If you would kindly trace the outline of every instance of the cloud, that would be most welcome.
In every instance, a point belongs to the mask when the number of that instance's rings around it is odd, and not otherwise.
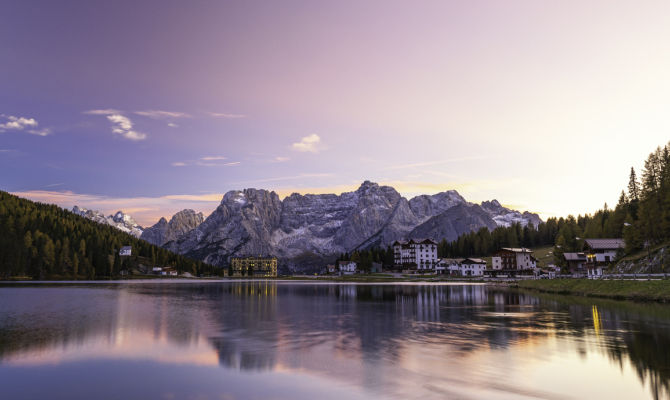
[[[209,112],[208,114],[213,117],[217,118],[234,119],[244,118],[248,117],[244,114],[226,113]]]
[[[300,141],[292,144],[292,149],[299,152],[308,152],[317,153],[322,150],[321,142],[321,138],[316,134],[311,134],[311,135],[303,137]]]
[[[276,182],[296,180],[307,178],[318,178],[331,177],[335,175],[331,173],[303,173],[303,174],[287,176],[260,179],[243,181],[234,183],[235,184],[246,184],[261,183]]]
[[[0,114],[0,118],[4,119],[4,122],[0,122],[0,133],[11,130],[18,131],[24,131],[27,133],[40,136],[46,136],[51,133],[51,129],[47,128],[37,129],[39,124],[34,118],[16,117],[16,116]]]
[[[155,119],[179,118],[190,118],[191,115],[182,112],[178,112],[158,110],[148,110],[144,111],[135,111],[134,114]]]
[[[167,126],[173,128],[177,128],[179,125],[176,124],[171,122],[167,124]]]
[[[84,111],[83,114],[94,115],[106,115],[117,114],[121,114],[121,111],[114,109],[94,109],[92,110]]]
[[[130,140],[137,141],[146,139],[146,134],[138,132],[133,130],[133,124],[130,119],[120,114],[114,114],[110,115],[107,115],[107,119],[112,123],[112,132],[120,135],[125,138]]]
[[[218,155],[220,156],[205,156],[195,160],[186,161],[182,162],[176,162],[172,163],[172,166],[179,167],[188,166],[190,165],[206,167],[228,167],[240,165],[242,163],[239,161],[227,162],[223,163],[219,161],[227,160],[227,157]]]
[[[27,130],[27,133],[39,136],[46,136],[50,134],[51,133],[51,129],[47,128],[42,128],[44,129],[33,129]]]
[[[123,115],[121,111],[114,109],[94,109],[92,110],[84,111],[83,114],[94,115],[104,115],[113,124],[111,129],[113,133],[120,135],[126,139],[134,141],[139,141],[147,138],[146,134],[133,130],[133,123],[129,118]]]
[[[276,162],[285,162],[291,160],[289,159],[291,158],[287,157],[278,156],[274,158],[275,163]]]

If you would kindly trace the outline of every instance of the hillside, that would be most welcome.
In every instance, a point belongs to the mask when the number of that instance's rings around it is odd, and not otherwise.
[[[36,279],[91,279],[117,277],[122,269],[132,270],[140,262],[164,266],[173,266],[180,272],[188,272],[194,274],[208,274],[215,270],[211,266],[199,261],[195,261],[148,243],[109,225],[100,224],[56,206],[34,202],[0,191],[0,273],[0,280],[15,277],[24,277]],[[118,257],[118,250],[123,246],[132,246],[133,256],[129,258]]]

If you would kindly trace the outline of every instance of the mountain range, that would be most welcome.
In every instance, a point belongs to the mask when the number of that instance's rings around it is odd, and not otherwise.
[[[392,187],[365,181],[357,190],[340,194],[293,194],[281,200],[275,192],[262,189],[249,189],[229,191],[215,210],[205,219],[203,214],[188,209],[178,212],[168,220],[162,217],[155,225],[143,229],[128,215],[120,211],[111,216],[74,206],[73,212],[98,222],[110,225],[172,251],[219,266],[226,265],[230,256],[272,254],[291,264],[292,260],[303,259],[307,254],[314,259],[325,259],[340,253],[392,244],[396,240],[410,238],[429,238],[452,241],[462,234],[485,228],[492,230],[499,226],[510,226],[516,223],[535,226],[542,222],[537,214],[512,210],[503,206],[496,200],[476,204],[468,202],[455,189],[431,195],[420,195],[407,200]]]
[[[365,181],[357,190],[340,194],[293,194],[281,200],[275,192],[262,189],[247,189],[227,192],[218,207],[206,218],[192,210],[184,210],[174,215],[169,222],[163,217],[156,225],[144,230],[141,238],[175,252],[219,266],[226,265],[230,256],[272,254],[287,262],[309,255],[323,258],[354,250],[389,245],[398,239],[427,237],[452,241],[460,235],[485,227],[492,230],[499,226],[509,226],[515,223],[537,225],[542,221],[537,214],[512,210],[504,207],[496,200],[475,204],[468,202],[454,190],[406,199],[392,187]]]
[[[89,210],[85,208],[81,208],[75,205],[71,211],[75,214],[81,216],[99,223],[112,226],[122,231],[130,234],[138,238],[140,238],[143,232],[142,227],[137,224],[131,216],[120,211],[112,215],[105,216],[104,214],[96,210]]]

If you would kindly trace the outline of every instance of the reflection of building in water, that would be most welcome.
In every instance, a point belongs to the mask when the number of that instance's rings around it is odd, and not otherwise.
[[[230,261],[233,276],[243,276],[266,277],[277,277],[277,258],[269,256],[261,256],[255,257],[251,256],[249,257],[232,257]]]

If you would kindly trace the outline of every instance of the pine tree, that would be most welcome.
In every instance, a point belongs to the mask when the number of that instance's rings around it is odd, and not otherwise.
[[[631,170],[629,178],[628,190],[628,194],[629,198],[633,201],[638,201],[640,192],[639,187],[639,183],[638,183],[635,171],[633,167],[631,167]]]

